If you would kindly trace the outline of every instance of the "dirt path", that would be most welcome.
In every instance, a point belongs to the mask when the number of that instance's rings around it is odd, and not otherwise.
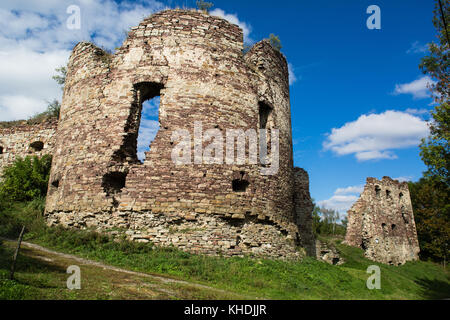
[[[231,292],[188,281],[173,279],[162,276],[127,270],[73,255],[59,252],[28,242],[22,242],[21,254],[32,259],[39,260],[53,268],[58,268],[63,271],[70,265],[78,265],[82,271],[82,281],[85,285],[83,287],[89,289],[113,299],[227,299],[257,299],[253,297],[244,296]],[[67,278],[69,274],[63,273],[60,277],[60,282]],[[11,245],[16,245],[13,241],[5,239],[3,240]],[[84,299],[83,295],[75,298]]]

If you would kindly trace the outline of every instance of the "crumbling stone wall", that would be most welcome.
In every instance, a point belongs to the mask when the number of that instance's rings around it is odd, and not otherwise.
[[[225,20],[196,11],[168,10],[150,16],[132,29],[124,43],[113,56],[90,43],[82,42],[75,47],[70,58],[58,127],[46,206],[47,223],[82,228],[90,227],[102,230],[122,230],[132,239],[144,242],[151,241],[158,245],[172,245],[191,252],[232,255],[253,254],[297,258],[303,253],[296,248],[307,240],[302,239],[301,230],[308,230],[312,211],[305,173],[299,179],[294,176],[287,59],[266,41],[259,42],[243,55],[243,30]],[[264,175],[260,171],[274,164],[271,157],[266,165],[248,163],[236,164],[196,162],[194,155],[197,146],[190,142],[193,153],[190,164],[175,164],[171,157],[174,146],[172,135],[175,130],[185,129],[193,138],[200,123],[204,131],[214,129],[225,136],[228,129],[279,130],[279,169],[275,175]],[[160,95],[159,120],[160,128],[143,163],[138,160],[136,148],[143,102]],[[210,143],[204,141],[202,148]]]
[[[6,128],[0,128],[0,175],[4,168],[10,165],[19,157],[24,158],[27,156],[36,156],[40,157],[46,154],[52,154],[55,140],[55,133],[57,125],[57,119],[53,119],[33,125],[27,124],[25,120],[24,123],[14,126]]]
[[[363,192],[357,201],[348,212],[348,223],[345,241],[348,245],[359,247],[365,250],[366,257],[375,261],[389,264],[398,265],[409,261],[418,259],[419,247],[412,206],[407,182],[401,183],[388,177],[383,177],[381,181],[374,178],[368,178]]]

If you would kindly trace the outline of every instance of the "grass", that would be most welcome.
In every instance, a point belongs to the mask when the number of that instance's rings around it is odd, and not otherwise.
[[[28,231],[24,239],[52,249],[131,270],[154,274],[158,274],[203,284],[243,296],[270,299],[441,299],[450,297],[450,274],[439,265],[425,261],[409,262],[402,266],[389,266],[373,262],[364,258],[362,250],[335,243],[346,262],[339,266],[334,266],[309,258],[299,262],[279,261],[267,259],[210,257],[190,254],[171,248],[156,248],[150,244],[132,243],[124,240],[114,241],[108,237],[91,231],[67,230],[60,228],[47,228],[37,216],[41,207],[36,204],[18,204],[2,213],[0,220],[0,234],[6,236],[17,235],[21,223],[27,224]],[[67,280],[66,271],[45,269],[39,277],[34,273],[29,274],[25,267],[19,283],[3,280],[0,290],[0,297],[13,298],[29,292],[32,297],[47,297],[39,285],[57,286],[54,282],[60,276]],[[369,276],[366,272],[369,265],[378,265],[381,270],[381,290],[368,290],[365,282]],[[206,294],[200,290],[192,288],[179,296],[194,299],[215,299],[214,295]],[[116,289],[109,286],[107,281],[104,290],[90,295],[101,299],[111,297]],[[87,298],[68,292],[60,296],[69,299]],[[1,264],[0,271],[5,273],[7,264]],[[131,298],[126,295],[118,294],[123,298]]]

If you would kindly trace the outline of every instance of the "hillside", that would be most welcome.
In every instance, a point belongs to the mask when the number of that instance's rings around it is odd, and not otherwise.
[[[346,263],[337,267],[309,258],[299,262],[278,261],[252,258],[237,258],[209,257],[190,254],[173,249],[154,248],[151,244],[141,244],[124,241],[112,241],[108,237],[86,231],[69,231],[58,228],[48,229],[42,225],[36,228],[36,221],[34,229],[25,236],[26,240],[60,252],[68,253],[120,268],[148,274],[148,276],[109,270],[97,265],[81,264],[81,269],[86,278],[81,290],[70,291],[66,289],[67,274],[65,269],[68,265],[81,263],[73,257],[63,257],[38,249],[25,246],[19,257],[15,282],[7,279],[14,242],[3,242],[0,253],[0,299],[227,299],[402,299],[441,299],[450,297],[450,274],[442,266],[429,262],[409,262],[402,266],[389,266],[375,263],[364,258],[362,250],[335,243]],[[370,290],[366,289],[367,267],[374,264],[381,267],[381,290]],[[165,282],[160,279],[177,279],[187,282]],[[3,229],[3,235],[10,233]],[[157,279],[149,275],[158,275]]]

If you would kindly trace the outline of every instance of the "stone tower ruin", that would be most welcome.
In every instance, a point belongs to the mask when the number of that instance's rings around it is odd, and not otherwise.
[[[309,193],[309,180],[306,171],[293,167],[293,154],[287,59],[266,41],[255,44],[247,53],[243,54],[243,31],[224,19],[195,11],[167,10],[148,17],[131,30],[123,45],[112,55],[90,43],[82,42],[74,48],[69,61],[60,117],[55,135],[52,166],[45,215],[49,224],[103,230],[121,230],[134,240],[165,246],[171,245],[190,252],[231,255],[253,254],[274,257],[300,257],[299,245],[310,252],[314,245],[311,222],[312,204]],[[266,164],[217,162],[195,161],[210,143],[203,139],[199,146],[191,138],[186,145],[193,152],[188,164],[173,162],[174,132],[181,130],[194,138],[200,125],[202,131],[225,136],[230,129],[246,132],[266,130],[269,149]],[[143,163],[137,158],[137,138],[144,101],[160,96],[159,118],[160,128]],[[278,130],[279,148],[279,165],[275,174],[263,174],[264,170],[274,165],[275,148],[271,145],[274,130]]]
[[[363,192],[357,201],[348,212],[348,223],[345,241],[348,245],[362,248],[365,252],[365,256],[370,259],[378,262],[395,265],[403,264],[407,261],[418,260],[419,247],[415,223],[408,185],[406,182],[401,183],[388,177],[383,177],[381,181],[374,178],[368,178]]]

